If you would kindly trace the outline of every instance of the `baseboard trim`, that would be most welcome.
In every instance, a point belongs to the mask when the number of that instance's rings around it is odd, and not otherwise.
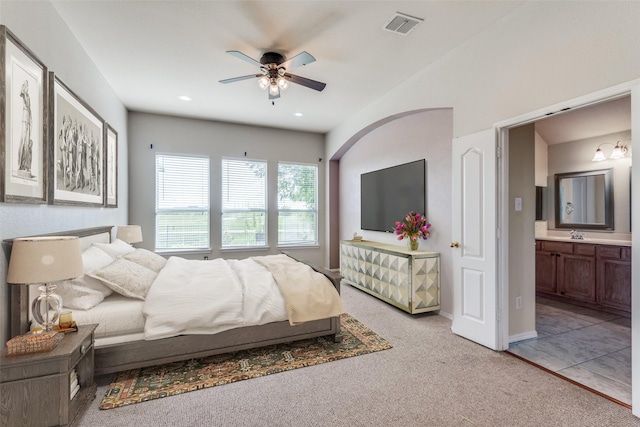
[[[444,317],[450,320],[453,320],[453,315],[450,313],[445,312],[441,310],[439,311],[439,315]]]
[[[525,340],[529,339],[533,339],[538,337],[537,331],[533,330],[534,331],[530,331],[514,335],[509,336],[508,340],[509,344],[516,342]]]

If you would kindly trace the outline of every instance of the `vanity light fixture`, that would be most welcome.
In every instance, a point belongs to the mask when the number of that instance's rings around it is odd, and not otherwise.
[[[602,161],[607,159],[603,152],[600,148],[604,145],[610,145],[614,147],[609,159],[614,160],[620,159],[626,157],[628,153],[627,145],[628,141],[624,143],[617,141],[615,145],[611,143],[603,143],[599,144],[597,149],[591,161]]]

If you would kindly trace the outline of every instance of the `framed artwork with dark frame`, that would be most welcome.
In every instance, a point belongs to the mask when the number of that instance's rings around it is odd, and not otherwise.
[[[106,207],[117,207],[118,187],[118,133],[109,125],[105,123],[106,158],[105,162],[106,174],[106,187],[105,191],[106,197]]]
[[[89,105],[80,98],[52,72],[49,73],[51,116],[53,135],[51,146],[53,151],[50,155],[52,162],[52,198],[54,204],[104,207],[105,201],[105,176],[104,121]]]
[[[0,26],[0,86],[3,92],[0,96],[0,202],[27,203],[46,203],[48,195],[47,157],[48,125],[48,90],[47,69],[37,57],[4,26]]]

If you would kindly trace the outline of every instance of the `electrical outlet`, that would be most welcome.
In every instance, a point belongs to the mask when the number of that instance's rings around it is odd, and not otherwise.
[[[522,309],[522,297],[520,296],[518,297],[516,297],[516,309]]]

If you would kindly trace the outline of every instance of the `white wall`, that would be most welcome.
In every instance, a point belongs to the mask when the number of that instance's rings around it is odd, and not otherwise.
[[[451,173],[452,115],[449,109],[436,110],[419,112],[395,119],[376,128],[361,137],[341,159],[339,168],[340,240],[351,239],[354,232],[362,235],[364,239],[397,245],[406,246],[405,241],[399,242],[395,234],[360,229],[360,174],[421,159],[426,159],[426,217],[432,225],[430,239],[420,242],[420,249],[441,252],[441,310],[443,314],[452,313],[451,261],[449,244],[451,240]]]
[[[548,168],[548,145],[544,139],[536,132],[535,135],[535,186],[547,187]]]
[[[319,165],[319,218],[325,218],[325,177],[324,158],[324,136],[319,134],[200,120],[133,112],[129,116],[130,199],[130,223],[141,224],[144,241],[136,246],[154,250],[155,220],[155,154],[161,152],[204,155],[210,156],[211,196],[211,252],[183,256],[202,259],[205,254],[211,258],[243,258],[254,255],[265,255],[265,250],[220,251],[221,242],[220,223],[221,201],[221,161],[222,157],[237,158],[245,158],[267,161],[268,173],[268,238],[270,247],[267,253],[279,253],[277,246],[277,160]],[[319,229],[320,246],[312,248],[290,248],[293,255],[324,265],[325,222],[320,220]]]
[[[127,222],[127,190],[128,182],[127,173],[127,112],[108,84],[66,26],[50,3],[45,1],[29,2],[1,1],[0,6],[0,23],[4,25],[37,55],[39,59],[118,132],[119,158],[119,193],[118,208],[114,209],[15,204],[7,203],[0,203],[0,240],[14,237],[97,226],[123,224]],[[6,282],[7,265],[6,258],[1,256],[0,264],[0,343],[7,341],[9,332],[8,315],[8,286]]]
[[[636,48],[640,40],[640,2],[583,2],[558,1],[554,2],[526,2],[490,28],[478,34],[410,79],[403,82],[394,90],[349,118],[328,134],[327,157],[333,157],[352,136],[372,123],[395,114],[423,108],[452,107],[454,112],[454,136],[462,136],[491,127],[494,123],[640,77],[640,50]]]
[[[526,2],[490,28],[478,34],[413,77],[403,82],[395,89],[344,121],[327,135],[326,157],[338,161],[362,131],[378,121],[410,111],[429,108],[448,107],[453,108],[453,136],[462,136],[491,127],[496,123],[580,96],[636,79],[640,77],[640,50],[636,48],[640,40],[640,2],[559,2]],[[338,248],[333,245],[328,248],[328,258],[332,260]]]

